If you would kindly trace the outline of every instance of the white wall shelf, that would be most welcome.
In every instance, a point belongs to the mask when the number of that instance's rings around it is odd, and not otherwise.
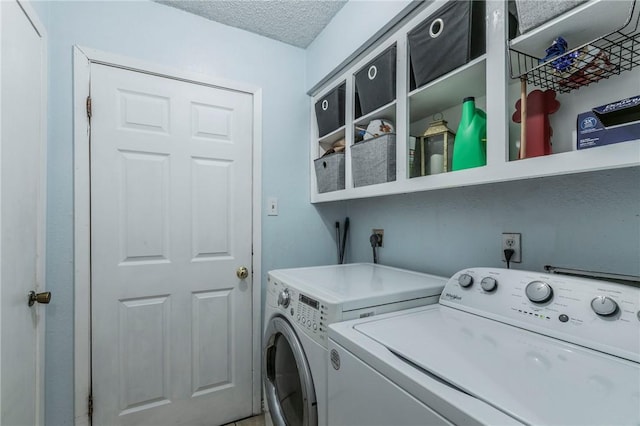
[[[341,127],[333,131],[319,139],[318,143],[325,151],[330,148],[335,142],[345,137],[345,126],[341,126]]]
[[[575,124],[577,115],[589,108],[621,99],[623,94],[634,95],[640,93],[639,72],[632,71],[591,86],[586,90],[562,95],[560,112],[556,112],[553,137],[555,154],[521,160],[512,160],[516,135],[520,126],[511,122],[515,102],[514,83],[509,71],[508,56],[510,46],[545,45],[545,31],[574,33],[584,26],[584,22],[597,22],[607,9],[607,16],[614,16],[629,6],[628,0],[617,1],[593,0],[535,30],[508,43],[505,17],[507,13],[506,2],[486,2],[486,53],[463,66],[413,91],[409,91],[409,58],[406,34],[443,5],[444,1],[436,1],[423,7],[391,33],[377,46],[358,59],[333,81],[347,81],[345,129],[341,134],[346,139],[345,166],[345,190],[318,194],[313,163],[320,146],[325,148],[328,138],[319,139],[313,129],[311,136],[310,198],[312,203],[317,203],[451,188],[508,181],[620,168],[640,166],[640,134],[637,140],[584,150],[575,150]],[[463,98],[473,95],[487,114],[487,166],[408,179],[408,153],[407,143],[412,129],[422,131],[435,114],[441,113],[455,130]],[[361,187],[353,187],[350,148],[354,142],[356,125],[363,125],[375,118],[394,119],[396,128],[396,181]],[[393,43],[397,44],[397,95],[395,101],[357,119],[353,119],[354,103],[354,73]],[[325,93],[326,89],[313,97],[311,105]],[[313,110],[310,118],[315,121]]]
[[[563,93],[567,93],[611,77],[615,77],[640,65],[640,5],[637,0],[592,0],[579,7],[570,10],[559,17],[519,37],[511,42],[509,52],[511,78],[526,78],[527,82]],[[563,37],[567,44],[567,50],[542,62],[540,58],[545,57],[545,51],[559,35]]]
[[[486,94],[486,54],[449,73],[409,93],[410,105],[410,122],[416,121],[453,107],[461,105],[464,98],[469,96],[480,97]]]
[[[366,124],[372,120],[377,119],[382,119],[384,118],[395,121],[396,117],[396,101],[394,101],[381,107],[354,120],[354,125],[361,125]]]
[[[550,45],[556,37],[561,36],[572,46],[581,46],[624,26],[629,16],[630,9],[634,0],[591,0],[542,25],[511,40],[510,47],[528,55],[536,57],[544,57],[546,48]]]

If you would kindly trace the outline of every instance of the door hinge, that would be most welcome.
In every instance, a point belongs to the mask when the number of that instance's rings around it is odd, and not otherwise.
[[[87,116],[90,120],[92,116],[92,101],[90,96],[88,96],[86,100],[86,106]]]
[[[92,417],[93,411],[93,399],[92,395],[89,395],[88,398],[88,416],[90,424],[91,424]]]

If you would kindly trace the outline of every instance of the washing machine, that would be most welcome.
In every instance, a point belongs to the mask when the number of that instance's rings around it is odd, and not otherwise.
[[[275,270],[269,272],[268,277],[265,310],[265,326],[263,344],[263,379],[266,417],[276,425],[303,426],[327,425],[327,409],[328,325],[338,322],[358,318],[370,317],[380,314],[436,303],[447,279],[442,277],[375,264],[360,263],[350,264]]]
[[[439,303],[406,311],[334,324],[330,328],[330,361],[328,385],[329,423],[335,425],[472,425],[640,425],[640,288],[632,285],[534,272],[487,268],[472,268],[458,272],[448,282],[441,295]]]

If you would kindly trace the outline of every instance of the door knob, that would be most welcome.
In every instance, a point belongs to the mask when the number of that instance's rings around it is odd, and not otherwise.
[[[236,271],[236,274],[239,279],[245,279],[248,277],[249,273],[248,268],[244,266],[240,266]]]
[[[34,291],[30,291],[28,294],[28,306],[32,306],[37,302],[41,304],[49,304],[51,299],[51,292],[45,292],[37,293]]]

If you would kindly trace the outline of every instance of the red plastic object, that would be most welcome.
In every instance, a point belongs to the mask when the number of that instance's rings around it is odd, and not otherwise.
[[[526,139],[526,146],[524,155],[520,151],[519,158],[528,158],[551,154],[551,137],[553,132],[549,120],[549,115],[554,113],[560,108],[560,103],[555,98],[557,93],[553,90],[534,90],[527,95]],[[516,110],[512,116],[512,120],[517,123],[521,123],[521,100],[518,100],[515,105]]]

